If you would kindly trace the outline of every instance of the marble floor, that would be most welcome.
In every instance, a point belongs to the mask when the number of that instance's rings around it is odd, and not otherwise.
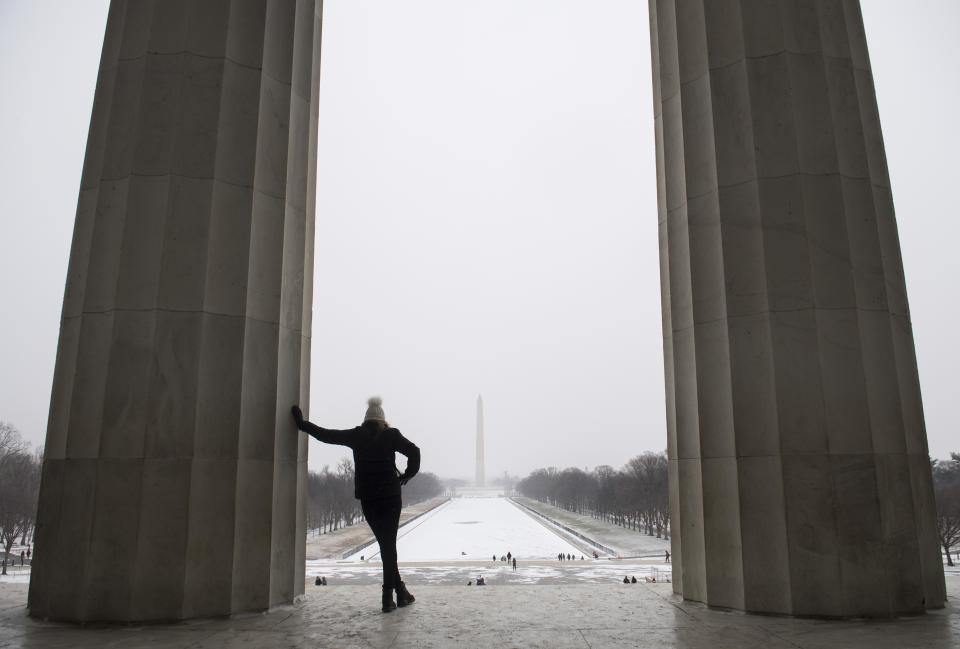
[[[713,610],[675,598],[669,584],[595,584],[467,587],[409,584],[417,599],[415,604],[388,614],[379,612],[377,585],[307,587],[306,601],[266,613],[164,625],[79,627],[33,620],[25,614],[26,584],[0,584],[0,648],[88,649],[137,648],[243,648],[247,649],[320,648],[482,647],[486,649],[540,647],[555,649],[629,647],[633,648],[788,649],[901,649],[911,647],[943,649],[960,647],[960,577],[947,577],[949,607],[920,616],[889,621],[824,621],[759,616]]]

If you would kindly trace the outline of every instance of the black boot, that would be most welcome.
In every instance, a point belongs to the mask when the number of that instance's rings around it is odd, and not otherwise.
[[[396,604],[393,600],[393,587],[383,586],[382,591],[382,612],[391,612],[397,608]]]
[[[397,606],[402,607],[415,602],[415,598],[407,589],[404,582],[400,581],[396,587],[397,599]]]

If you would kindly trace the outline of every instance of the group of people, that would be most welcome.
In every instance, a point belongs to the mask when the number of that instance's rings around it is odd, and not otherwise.
[[[631,583],[639,583],[635,576],[630,577],[624,576],[622,583],[626,584]],[[647,580],[651,583],[656,583],[656,577],[652,577]]]
[[[558,553],[557,557],[559,561],[570,560],[574,560],[575,556],[571,554],[567,553],[568,554],[562,553]],[[582,554],[579,560],[584,560],[584,556]],[[595,557],[596,559],[596,553],[594,553]]]
[[[513,554],[509,551],[504,555],[500,555],[500,561],[510,564],[512,563],[512,568],[515,572],[517,569],[517,562],[516,557],[512,555]],[[492,560],[495,564],[498,560],[496,554],[492,554]]]

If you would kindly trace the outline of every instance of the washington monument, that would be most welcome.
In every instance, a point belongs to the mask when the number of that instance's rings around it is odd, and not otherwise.
[[[476,486],[481,487],[485,486],[484,449],[483,422],[483,405],[482,396],[478,396],[477,405],[477,421],[476,444],[476,471],[475,478]]]

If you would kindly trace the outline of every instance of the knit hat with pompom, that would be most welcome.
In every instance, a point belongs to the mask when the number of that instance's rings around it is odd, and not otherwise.
[[[377,420],[375,421],[385,421],[385,416],[382,407],[382,398],[374,396],[368,400],[368,407],[363,421]]]

